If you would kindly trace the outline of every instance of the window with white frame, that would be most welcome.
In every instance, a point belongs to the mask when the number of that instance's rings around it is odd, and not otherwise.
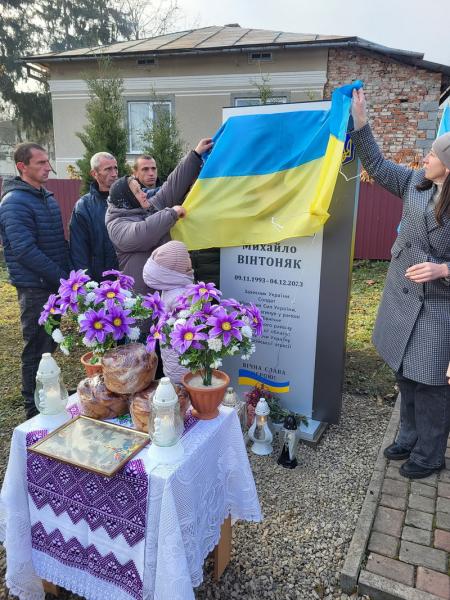
[[[234,107],[253,106],[257,106],[262,105],[262,100],[258,97],[238,97],[234,99]],[[280,96],[278,97],[272,97],[268,99],[267,104],[282,104],[287,103],[287,96]]]
[[[153,120],[158,118],[159,115],[167,114],[171,115],[171,105],[170,101],[164,102],[136,101],[128,101],[128,125],[129,147],[129,153],[134,154],[138,154],[143,151],[142,136],[148,128]]]

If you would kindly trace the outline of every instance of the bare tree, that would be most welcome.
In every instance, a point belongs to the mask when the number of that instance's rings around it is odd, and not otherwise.
[[[130,39],[141,39],[147,37],[153,37],[167,33],[176,26],[181,15],[181,11],[177,0],[115,0],[115,6],[129,21],[131,31],[130,35]]]

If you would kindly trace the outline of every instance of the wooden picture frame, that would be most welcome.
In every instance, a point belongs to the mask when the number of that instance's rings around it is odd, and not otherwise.
[[[67,463],[91,472],[110,477],[120,469],[134,456],[149,443],[150,439],[147,434],[126,427],[80,415],[62,425],[27,449],[28,451],[35,452],[62,462]]]

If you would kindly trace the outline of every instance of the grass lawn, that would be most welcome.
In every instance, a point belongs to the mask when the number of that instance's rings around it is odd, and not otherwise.
[[[357,394],[365,394],[378,397],[392,399],[395,381],[392,371],[377,354],[371,342],[371,335],[389,263],[385,261],[355,261],[352,276],[352,286],[347,336],[347,346],[345,380],[344,386],[346,391]]]

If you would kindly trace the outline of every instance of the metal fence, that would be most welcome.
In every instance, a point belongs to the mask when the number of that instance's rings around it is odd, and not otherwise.
[[[354,256],[358,259],[368,259],[389,260],[391,256],[390,250],[397,235],[397,228],[400,221],[402,209],[402,203],[401,199],[391,194],[376,184],[361,183],[360,190],[357,219]]]
[[[387,192],[378,185],[361,183],[357,219],[354,257],[358,259],[371,259],[386,260],[390,259],[390,249],[395,239],[397,227],[400,220],[402,204],[400,199]],[[46,186],[55,196],[61,209],[66,236],[71,213],[74,205],[80,194],[81,181],[66,179],[49,179]]]

